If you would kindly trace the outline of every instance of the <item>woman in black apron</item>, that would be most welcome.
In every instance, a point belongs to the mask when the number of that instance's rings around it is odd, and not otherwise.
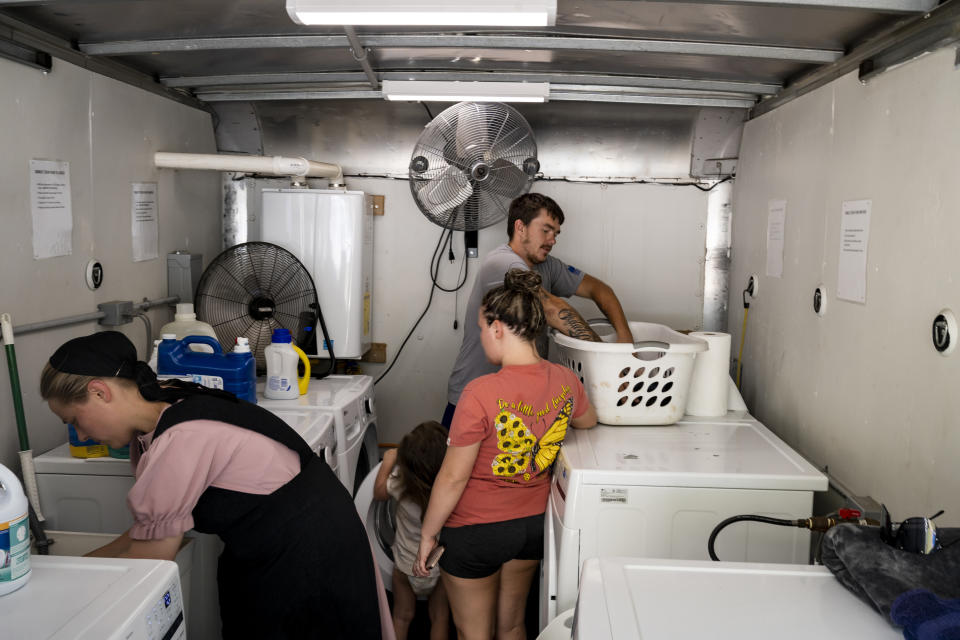
[[[191,511],[195,531],[217,534],[226,545],[217,567],[223,638],[381,638],[381,627],[374,565],[366,534],[349,494],[323,460],[314,454],[294,430],[272,413],[224,392],[180,382],[159,384],[148,364],[137,361],[135,347],[122,333],[109,331],[71,340],[54,352],[41,377],[41,395],[65,422],[72,422],[79,432],[115,447],[138,446],[137,436],[152,432],[151,447],[189,421],[213,420],[256,432],[292,450],[299,457],[300,472],[267,496],[206,485]],[[125,534],[101,550],[102,554],[173,559],[182,541],[182,533],[159,540],[136,540]],[[205,478],[214,471],[198,467],[194,472]]]

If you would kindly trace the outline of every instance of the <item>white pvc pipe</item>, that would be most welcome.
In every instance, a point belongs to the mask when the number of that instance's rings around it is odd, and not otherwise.
[[[323,177],[330,178],[332,183],[343,184],[342,168],[338,164],[309,161],[304,158],[273,156],[261,156],[223,154],[204,154],[161,152],[154,152],[155,167],[164,168],[206,170],[230,172],[266,174],[281,176],[314,177]]]

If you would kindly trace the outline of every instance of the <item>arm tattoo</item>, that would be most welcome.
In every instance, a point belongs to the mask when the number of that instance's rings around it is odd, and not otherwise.
[[[579,314],[573,309],[563,309],[559,311],[558,315],[567,330],[567,334],[571,337],[583,340],[597,342],[601,341],[599,337]]]

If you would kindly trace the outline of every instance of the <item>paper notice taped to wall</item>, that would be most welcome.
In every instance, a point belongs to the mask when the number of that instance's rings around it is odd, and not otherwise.
[[[768,204],[767,240],[766,245],[767,252],[766,267],[766,276],[781,278],[783,271],[783,262],[786,206],[786,200],[771,200]]]
[[[132,183],[132,197],[131,212],[133,260],[135,262],[158,258],[158,214],[157,183]]]
[[[842,203],[842,213],[838,267],[838,279],[837,298],[862,303],[866,302],[866,269],[872,200],[858,200],[856,201],[846,201]]]
[[[39,259],[72,254],[72,216],[69,163],[64,161],[30,159],[30,177],[31,211],[33,230],[33,250],[35,259]]]

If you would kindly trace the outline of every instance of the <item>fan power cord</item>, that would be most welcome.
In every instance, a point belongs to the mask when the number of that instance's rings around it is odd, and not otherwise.
[[[444,227],[445,233],[441,234],[440,244],[435,250],[431,259],[430,274],[431,280],[434,286],[441,291],[448,293],[457,292],[465,285],[469,271],[469,262],[464,249],[464,259],[466,267],[463,270],[463,279],[458,278],[458,284],[453,288],[446,288],[438,283],[439,270],[442,259],[443,249],[449,247],[448,258],[452,263],[455,259],[452,240],[453,228]]]
[[[876,526],[880,523],[874,520],[861,518],[858,510],[841,509],[837,516],[815,516],[803,519],[791,520],[755,515],[739,515],[728,518],[719,523],[712,531],[708,540],[708,551],[710,558],[714,561],[719,561],[714,548],[716,538],[722,529],[733,523],[745,521],[751,521],[790,527],[804,528],[813,531],[824,532],[840,523],[851,523],[866,526]]]
[[[334,373],[336,366],[336,358],[334,353],[333,342],[330,337],[326,326],[320,305],[317,299],[316,310],[316,315],[320,325],[322,335],[326,345],[329,356],[328,367],[326,372],[321,374],[315,374],[313,377],[317,379],[322,379]]]

